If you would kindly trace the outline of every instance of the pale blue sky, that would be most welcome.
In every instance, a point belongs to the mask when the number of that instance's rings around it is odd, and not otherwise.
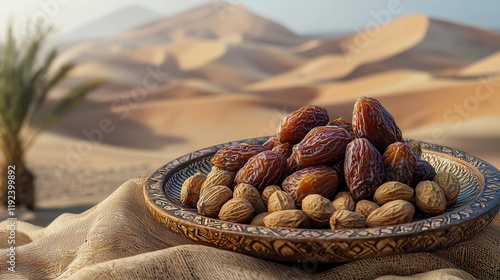
[[[75,29],[97,18],[129,5],[140,5],[166,16],[178,13],[189,8],[206,3],[214,5],[221,4],[243,5],[263,16],[277,21],[298,33],[347,33],[363,29],[371,21],[388,10],[391,4],[397,13],[391,13],[391,18],[396,18],[406,14],[417,13],[427,14],[432,17],[489,29],[500,30],[500,1],[486,1],[450,0],[446,1],[424,0],[403,1],[395,0],[371,0],[353,1],[331,0],[190,0],[106,0],[20,0],[16,1],[6,0],[0,0],[0,30],[4,30],[9,17],[14,18],[18,21],[42,16],[54,24],[61,33],[65,33]]]

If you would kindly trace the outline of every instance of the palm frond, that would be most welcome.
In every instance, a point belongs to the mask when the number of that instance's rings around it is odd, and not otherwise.
[[[55,107],[44,119],[41,124],[33,128],[33,133],[26,137],[25,147],[28,147],[32,145],[33,141],[39,134],[45,130],[55,122],[65,115],[71,111],[83,102],[87,94],[92,91],[96,89],[106,82],[106,79],[95,79],[95,80],[85,83],[71,90],[65,97],[58,101],[57,105]]]
[[[24,153],[33,143],[37,136],[56,121],[82,103],[86,95],[100,86],[105,81],[101,79],[84,83],[68,91],[62,98],[58,100],[54,108],[44,115],[40,115],[41,109],[48,97],[50,91],[68,76],[68,74],[74,66],[72,63],[66,63],[53,70],[53,63],[58,53],[54,50],[50,51],[43,61],[43,63],[39,63],[39,54],[46,37],[51,30],[40,24],[36,25],[35,35],[25,42],[19,42],[13,34],[12,23],[8,28],[5,42],[0,42],[0,149],[7,161],[22,158]],[[41,119],[35,123],[35,118]]]

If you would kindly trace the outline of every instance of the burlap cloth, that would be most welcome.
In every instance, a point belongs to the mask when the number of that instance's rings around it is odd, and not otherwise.
[[[142,179],[136,178],[126,182],[109,197],[91,209],[81,214],[62,214],[48,226],[44,228],[17,221],[16,246],[16,273],[9,272],[6,260],[9,249],[0,249],[0,279],[376,279],[500,279],[500,220],[498,215],[494,222],[471,239],[449,248],[429,253],[419,253],[360,260],[354,262],[336,265],[320,265],[308,264],[288,265],[264,260],[207,246],[195,245],[167,230],[151,216],[142,196]],[[7,233],[7,220],[0,223],[2,248],[6,248]]]

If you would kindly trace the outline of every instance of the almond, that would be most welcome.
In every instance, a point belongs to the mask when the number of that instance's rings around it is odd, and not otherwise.
[[[331,202],[337,211],[342,210],[346,210],[353,211],[355,207],[355,202],[352,196],[349,192],[345,191],[341,192],[340,192],[333,198],[335,199]]]
[[[414,189],[403,183],[395,181],[391,181],[383,184],[376,189],[373,199],[378,205],[382,205],[390,201],[401,199],[404,200],[409,201],[413,198],[414,194]]]
[[[433,181],[438,184],[443,191],[446,199],[446,207],[450,207],[456,204],[460,191],[460,183],[455,175],[447,172],[440,172],[434,177]]]
[[[273,228],[283,227],[288,228],[310,228],[310,220],[308,216],[301,210],[295,209],[292,210],[284,210],[271,213],[263,219],[265,226]]]
[[[202,215],[210,217],[215,218],[217,217],[221,208],[228,200],[232,198],[232,192],[227,186],[220,185],[214,186],[209,189],[203,194],[201,196],[197,204],[198,212]]]
[[[330,226],[332,230],[344,229],[348,229],[365,228],[366,226],[366,217],[361,214],[356,213],[349,210],[342,209],[344,210],[335,211],[329,220]]]
[[[276,185],[269,185],[271,186],[267,186],[263,191],[261,197],[262,195],[262,199],[265,205],[268,205],[269,198],[274,192],[278,190],[282,190],[281,187],[280,187]]]
[[[206,179],[206,175],[200,173],[196,173],[185,180],[182,186],[181,190],[181,194],[180,198],[182,203],[188,206],[192,207],[196,207],[200,194],[201,186]]]
[[[234,190],[233,197],[236,198],[242,198],[247,200],[251,203],[257,214],[260,213],[267,211],[267,208],[263,201],[259,192],[256,188],[249,184],[243,183],[239,183],[241,184],[236,185]]]
[[[421,212],[430,216],[435,216],[444,213],[446,206],[446,198],[444,193],[442,189],[435,182],[431,181],[422,181],[416,186],[415,191],[416,205]]]
[[[284,210],[295,209],[295,202],[292,196],[286,192],[284,191],[279,190],[277,191],[276,191],[270,196],[268,206],[268,212],[272,213],[273,212]]]
[[[357,213],[361,214],[366,217],[368,217],[370,213],[374,211],[375,209],[379,208],[379,205],[371,201],[367,200],[361,200],[357,202],[356,205],[354,212]]]
[[[376,227],[394,225],[410,222],[412,220],[415,210],[414,206],[410,202],[403,200],[395,200],[387,203],[372,212],[367,218],[366,222],[368,227]]]
[[[232,188],[234,183],[235,173],[221,169],[215,166],[213,166],[205,181],[203,183],[201,187],[200,194],[202,195],[209,189],[215,186],[222,185]]]
[[[319,227],[324,227],[329,225],[329,221],[331,216],[335,211],[335,207],[331,204],[330,200],[318,194],[310,194],[305,197],[302,201],[302,210],[308,215],[311,220],[313,224]]]
[[[255,211],[252,205],[248,200],[241,198],[234,198],[229,200],[224,204],[220,210],[219,215],[219,219],[230,222],[237,223],[249,223],[254,216]]]

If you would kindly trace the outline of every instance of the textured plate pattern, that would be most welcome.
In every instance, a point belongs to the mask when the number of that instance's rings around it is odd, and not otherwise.
[[[165,165],[149,176],[144,187],[144,196],[153,216],[167,228],[196,242],[272,260],[292,262],[310,261],[323,262],[343,262],[364,258],[403,253],[434,250],[452,245],[473,235],[490,223],[498,211],[500,204],[500,172],[488,163],[463,152],[450,148],[427,143],[423,143],[423,158],[429,161],[437,171],[446,171],[455,174],[461,183],[461,191],[456,205],[442,215],[425,219],[415,220],[410,223],[395,226],[350,230],[286,229],[273,229],[226,222],[198,215],[195,209],[180,204],[180,191],[183,181],[196,172],[208,173],[211,168],[210,160],[214,153],[222,147],[238,143],[264,143],[269,137],[263,137],[218,145],[197,151],[179,158]]]

